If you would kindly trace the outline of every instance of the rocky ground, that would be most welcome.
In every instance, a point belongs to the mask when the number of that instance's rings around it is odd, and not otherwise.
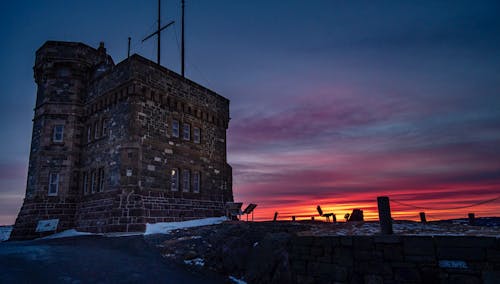
[[[175,262],[186,265],[197,271],[212,271],[230,278],[234,281],[241,279],[249,283],[290,283],[287,248],[290,239],[297,235],[302,236],[359,235],[374,235],[379,234],[379,227],[378,222],[326,223],[322,222],[302,222],[227,222],[217,225],[176,230],[167,235],[155,235],[147,236],[147,241],[158,248],[164,257]],[[489,236],[500,237],[500,218],[483,221],[480,226],[470,226],[464,220],[433,222],[425,224],[406,221],[398,221],[394,223],[394,232],[399,235],[460,235]]]

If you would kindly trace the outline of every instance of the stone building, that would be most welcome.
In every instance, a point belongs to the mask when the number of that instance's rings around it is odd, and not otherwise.
[[[102,43],[97,50],[82,43],[48,41],[36,51],[34,75],[38,87],[34,117],[32,138],[25,199],[11,234],[12,240],[42,236],[43,224],[51,224],[58,231],[74,228],[80,231],[99,232],[115,232],[144,231],[146,223],[166,222],[224,215],[224,203],[233,201],[232,186],[232,168],[227,164],[226,147],[226,132],[229,120],[229,100],[139,55],[134,55],[115,65]]]

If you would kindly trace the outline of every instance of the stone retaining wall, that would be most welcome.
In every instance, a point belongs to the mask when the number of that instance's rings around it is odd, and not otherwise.
[[[296,237],[292,239],[289,254],[292,273],[294,278],[294,282],[301,283],[500,283],[500,239],[492,237],[426,236],[331,236],[327,237]]]

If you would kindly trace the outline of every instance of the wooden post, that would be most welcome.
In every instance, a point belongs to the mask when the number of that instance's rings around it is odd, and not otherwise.
[[[426,223],[427,221],[426,222],[426,217],[425,212],[421,212],[419,213],[420,217],[421,223]]]
[[[278,212],[275,212],[274,216],[273,221],[276,221],[277,220]]]
[[[381,228],[381,233],[384,234],[393,234],[391,213],[390,208],[390,206],[389,197],[383,196],[378,196],[377,199],[379,216],[379,220]]]
[[[295,221],[295,216],[292,216],[292,221]]]
[[[312,216],[311,219],[313,222],[315,220],[314,216]]]
[[[333,223],[336,223],[337,222],[336,215],[334,214],[332,215]]]
[[[468,213],[468,217],[469,223],[470,225],[474,225],[475,221],[475,214],[473,213]]]

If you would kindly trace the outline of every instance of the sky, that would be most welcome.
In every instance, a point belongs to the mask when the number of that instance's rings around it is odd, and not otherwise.
[[[228,131],[228,159],[233,168],[235,201],[258,204],[255,214],[256,220],[270,220],[276,210],[280,219],[315,216],[317,204],[327,213],[334,212],[339,220],[354,208],[364,209],[365,219],[377,219],[376,196],[391,197],[392,216],[396,219],[417,219],[419,211],[426,211],[428,220],[464,217],[471,211],[478,216],[500,216],[500,194],[500,5],[498,1],[272,1],[186,0],[186,77],[217,92],[231,100],[231,119]],[[0,8],[0,87],[0,224],[12,224],[21,206],[25,190],[36,88],[32,70],[36,50],[47,40],[80,41],[96,48],[101,40],[116,63],[126,58],[128,36],[132,37],[132,51],[155,61],[156,40],[141,43],[141,39],[156,29],[157,1],[47,0],[43,1],[0,1]],[[162,4],[162,23],[175,19],[176,23],[162,34],[162,65],[179,73],[180,1],[164,0]],[[489,200],[494,200],[472,207],[462,208]]]

